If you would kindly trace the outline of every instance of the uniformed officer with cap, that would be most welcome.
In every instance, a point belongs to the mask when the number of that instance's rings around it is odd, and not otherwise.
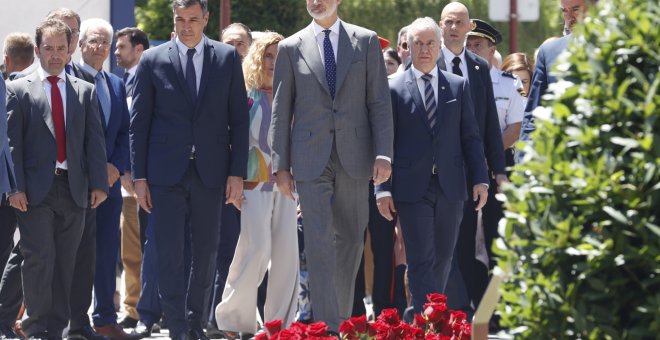
[[[494,95],[498,112],[500,127],[501,128],[507,166],[513,165],[513,151],[512,147],[519,137],[521,124],[527,99],[520,94],[522,87],[521,80],[509,72],[498,70],[489,63]],[[467,49],[478,55],[488,61],[491,60],[496,50],[496,45],[502,41],[502,37],[499,31],[485,21],[477,19],[473,19],[473,30],[467,34],[467,41],[466,45]]]
[[[467,34],[466,48],[489,62],[491,77],[505,152],[505,158],[507,167],[513,165],[513,145],[518,139],[527,99],[521,95],[522,84],[520,80],[510,72],[504,72],[494,68],[490,62],[496,50],[496,45],[502,41],[502,37],[499,31],[483,20],[473,19],[473,30]],[[482,210],[482,217],[486,248],[490,259],[490,269],[494,263],[491,249],[492,240],[497,236],[497,227],[499,220],[503,217],[502,204],[494,198],[497,191],[497,185],[492,177],[489,189],[489,199],[486,205]],[[484,292],[488,282],[488,276],[480,278],[472,277],[479,280]]]

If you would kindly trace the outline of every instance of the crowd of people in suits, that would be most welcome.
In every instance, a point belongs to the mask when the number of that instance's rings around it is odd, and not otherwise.
[[[365,234],[369,234],[370,293],[375,315],[387,308],[397,308],[400,314],[421,313],[427,293],[441,292],[449,296],[448,306],[472,314],[481,301],[494,263],[491,248],[503,211],[495,195],[507,180],[507,167],[514,164],[514,144],[533,131],[533,111],[554,78],[550,67],[571,40],[571,28],[585,15],[588,0],[559,0],[567,35],[540,46],[535,65],[525,53],[514,53],[498,61],[497,46],[503,38],[487,21],[470,18],[467,6],[455,1],[442,8],[439,20],[423,16],[400,30],[394,50],[374,32],[338,19],[339,0],[306,0],[312,23],[287,38],[275,32],[252,32],[245,24],[235,23],[222,30],[221,43],[203,35],[210,16],[206,0],[172,0],[173,27],[171,40],[151,49],[147,34],[134,26],[117,30],[100,18],[83,19],[71,9],[54,9],[37,26],[34,39],[27,33],[10,33],[4,44],[6,82],[0,82],[0,262],[4,271],[0,285],[0,334],[1,338],[58,339],[140,339],[166,326],[172,339],[249,338],[259,331],[259,321],[323,320],[336,336],[341,322],[363,311]],[[122,78],[103,69],[114,42],[117,64],[126,70]],[[311,318],[300,312],[301,285],[311,300]],[[304,243],[305,276],[300,275],[298,243]],[[117,263],[122,269],[122,302],[117,301]],[[71,60],[79,46],[82,59]],[[13,242],[17,227],[21,240]],[[304,225],[300,241],[298,225]]]

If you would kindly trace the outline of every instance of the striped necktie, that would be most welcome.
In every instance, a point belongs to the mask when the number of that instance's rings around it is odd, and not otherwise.
[[[435,95],[432,84],[433,76],[429,74],[425,74],[421,77],[424,82],[425,86],[424,97],[427,116],[427,119],[430,127],[433,129],[436,123],[436,104]]]

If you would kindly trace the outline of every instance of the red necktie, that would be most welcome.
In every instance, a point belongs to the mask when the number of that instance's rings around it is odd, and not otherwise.
[[[64,115],[64,109],[61,94],[58,85],[59,77],[55,76],[46,77],[51,84],[51,103],[52,117],[55,130],[55,136],[57,144],[57,161],[61,163],[66,160],[66,139]]]

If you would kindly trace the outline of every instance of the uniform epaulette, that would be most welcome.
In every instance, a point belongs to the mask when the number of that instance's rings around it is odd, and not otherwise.
[[[508,77],[514,79],[515,79],[515,77],[511,72],[507,71],[502,71],[502,76]]]

